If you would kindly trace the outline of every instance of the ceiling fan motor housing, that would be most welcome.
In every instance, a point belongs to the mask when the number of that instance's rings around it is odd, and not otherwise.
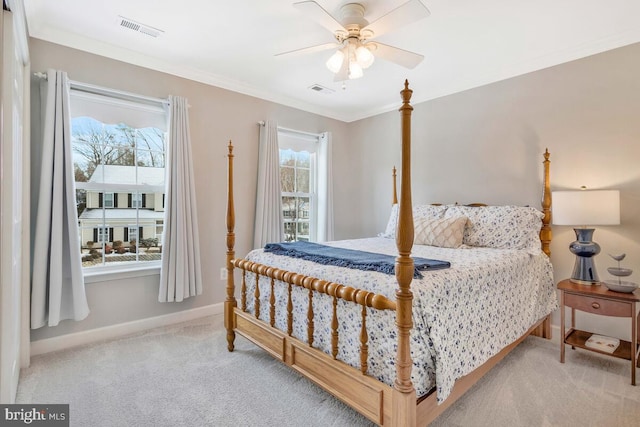
[[[351,34],[352,28],[357,28],[357,30],[364,27],[370,23],[364,18],[365,9],[363,5],[356,3],[348,3],[341,7],[342,24],[348,29]]]

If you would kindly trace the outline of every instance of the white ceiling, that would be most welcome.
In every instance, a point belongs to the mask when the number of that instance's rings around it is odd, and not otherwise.
[[[335,41],[330,33],[291,5],[297,0],[94,0],[23,0],[30,36],[217,86],[348,122],[398,108],[400,100],[398,93],[406,77],[414,91],[413,104],[526,73],[640,41],[640,0],[421,0],[431,12],[430,17],[381,36],[378,41],[425,55],[425,60],[412,71],[379,59],[366,71],[361,79],[348,81],[344,90],[324,64],[333,51],[325,51],[301,56],[275,57],[277,53]],[[407,0],[358,0],[366,9],[365,18],[371,22],[402,4]],[[153,38],[119,26],[119,15],[165,31],[159,38]],[[339,19],[340,6],[350,0],[316,0],[322,7]],[[308,88],[315,83],[334,90],[331,94],[318,93]]]

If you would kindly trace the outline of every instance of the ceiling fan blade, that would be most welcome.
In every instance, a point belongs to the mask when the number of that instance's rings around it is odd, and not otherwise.
[[[371,42],[366,44],[376,58],[380,58],[388,61],[393,62],[406,68],[413,69],[424,59],[423,55],[380,43],[376,42]]]
[[[342,24],[341,24],[331,15],[317,3],[314,1],[303,1],[292,4],[295,8],[307,14],[309,17],[328,30],[333,34],[337,32],[348,32]]]
[[[412,23],[429,16],[430,12],[422,3],[420,0],[410,0],[393,10],[379,18],[362,29],[361,32],[371,31],[374,35],[368,38],[377,37],[388,32]]]
[[[338,43],[332,42],[334,43],[327,43],[319,45],[303,48],[298,49],[290,51],[284,52],[279,53],[273,56],[296,55],[306,54],[333,49],[339,49],[342,45]]]

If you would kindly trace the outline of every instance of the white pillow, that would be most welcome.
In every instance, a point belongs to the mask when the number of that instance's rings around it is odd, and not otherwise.
[[[389,219],[385,231],[379,235],[379,237],[391,238],[395,238],[395,233],[396,233],[399,205],[397,204],[393,204]]]
[[[425,205],[418,205],[413,207],[414,229],[417,219],[430,219],[443,218],[447,206]],[[393,204],[391,212],[385,231],[379,234],[379,237],[392,238],[396,238],[396,233],[399,210],[399,204]]]
[[[488,247],[502,249],[514,249],[541,250],[539,234],[544,214],[540,211],[532,207],[510,206],[486,206],[480,207],[454,206],[448,208],[445,214],[446,218],[465,216],[469,219],[464,234],[463,243],[470,246]]]
[[[449,218],[440,218],[432,219],[422,218],[415,220],[415,232],[414,243],[420,245],[426,245],[447,248],[458,248],[462,245],[465,228],[467,221],[467,217],[451,217]]]

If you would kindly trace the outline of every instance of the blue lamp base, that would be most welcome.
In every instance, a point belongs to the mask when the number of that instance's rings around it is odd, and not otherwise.
[[[599,279],[594,262],[593,257],[599,253],[601,249],[597,243],[592,241],[592,237],[595,229],[589,228],[574,228],[576,235],[576,241],[572,242],[569,247],[571,252],[576,255],[574,267],[570,280],[575,283],[586,285],[599,285]]]

